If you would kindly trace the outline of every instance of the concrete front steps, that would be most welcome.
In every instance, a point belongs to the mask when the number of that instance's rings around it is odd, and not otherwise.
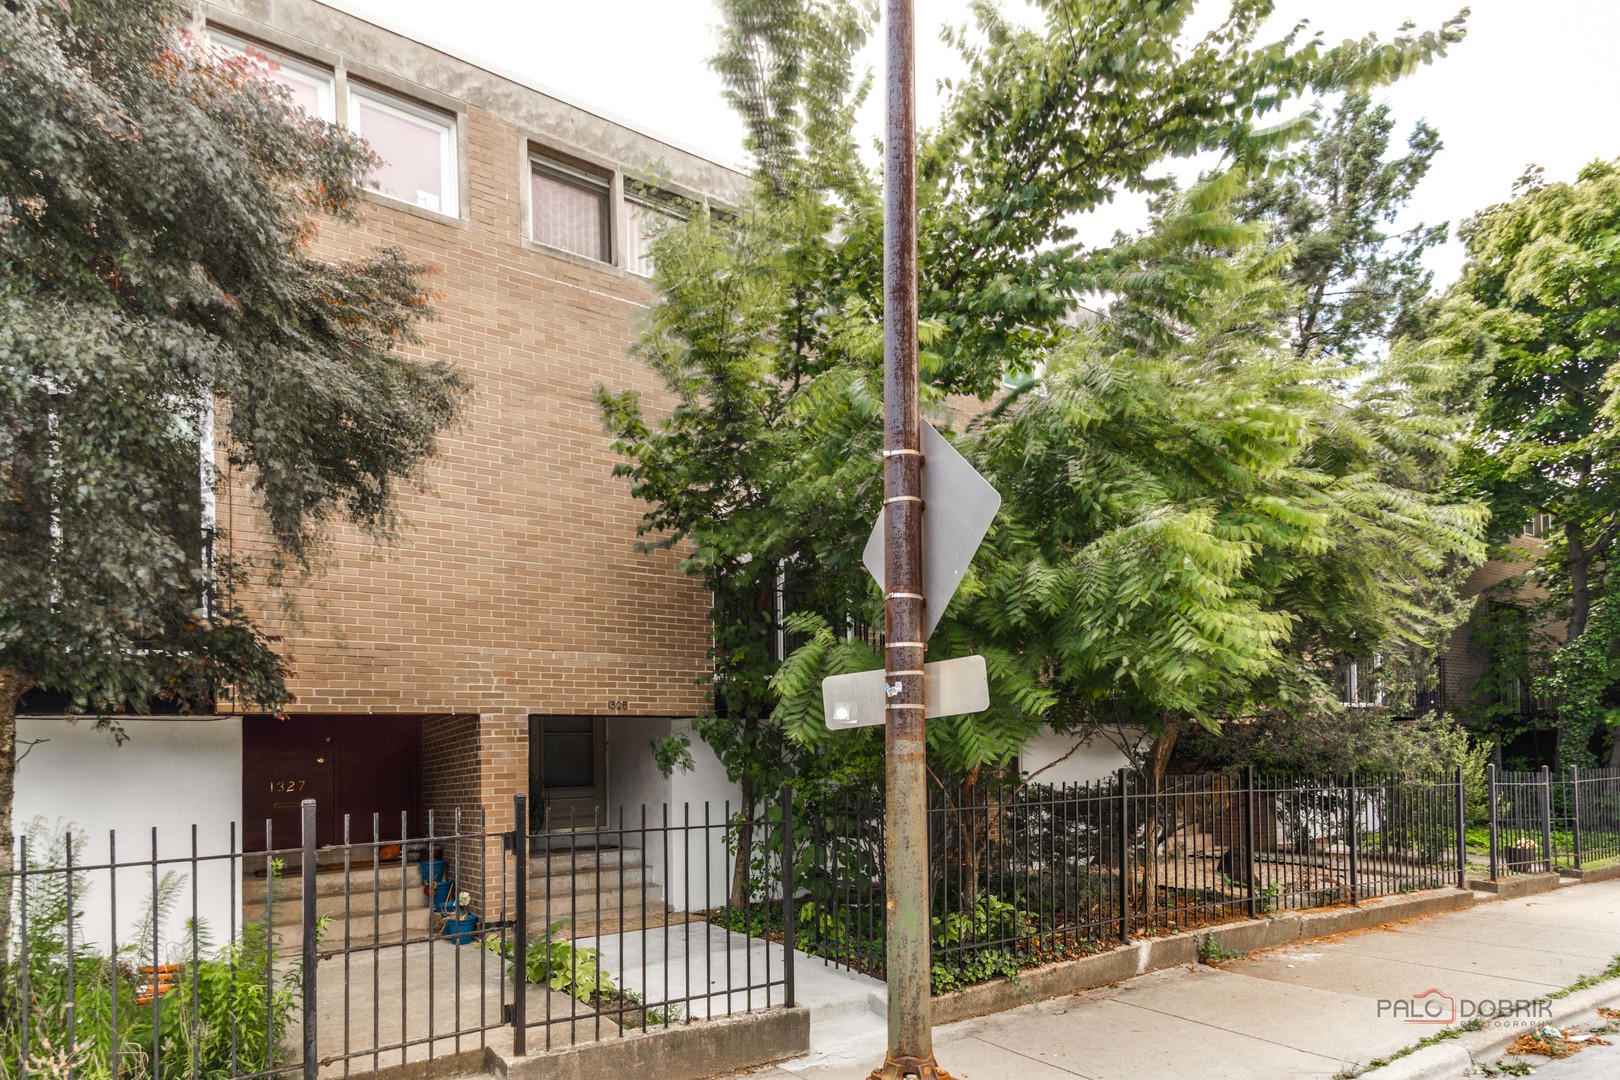
[[[351,944],[398,941],[421,937],[430,927],[431,914],[415,864],[383,863],[373,870],[369,862],[351,867],[346,879],[343,869],[321,869],[316,876],[316,914],[330,920],[322,942],[327,947],[339,947],[344,943],[345,922]],[[248,874],[243,883],[243,914],[245,923],[269,924],[283,941],[300,931],[302,916],[302,877],[295,874],[279,876],[272,889],[267,879]]]
[[[527,899],[530,934],[539,934],[558,921],[566,924],[558,934],[568,938],[614,934],[688,922],[695,917],[669,910],[662,887],[650,879],[643,852],[635,848],[555,848],[530,858]],[[342,868],[323,868],[316,876],[316,914],[330,920],[323,941],[325,948],[342,947],[347,932],[350,944],[387,943],[420,938],[430,930],[433,920],[415,862],[382,864],[374,870],[369,862],[352,866],[346,878]],[[270,926],[283,943],[299,935],[302,915],[302,879],[297,873],[276,877],[273,890],[266,878],[249,873],[243,883],[243,913],[246,922]]]
[[[570,847],[566,837],[551,833],[547,838],[549,848],[531,857],[527,899],[531,931],[540,931],[557,922],[569,923],[558,934],[572,938],[627,932],[688,921],[688,914],[669,911],[662,886],[650,880],[643,851],[637,848]]]

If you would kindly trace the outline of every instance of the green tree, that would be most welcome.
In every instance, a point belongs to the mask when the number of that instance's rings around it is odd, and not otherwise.
[[[717,66],[746,124],[760,179],[754,202],[720,238],[696,222],[663,238],[656,249],[660,298],[646,346],[678,403],[670,418],[648,422],[634,398],[606,394],[603,405],[636,494],[651,504],[645,524],[664,543],[691,545],[687,565],[716,591],[717,697],[732,682],[751,688],[749,704],[802,738],[819,722],[819,700],[807,689],[826,672],[871,666],[875,654],[851,628],[878,624],[882,613],[857,556],[878,507],[882,218],[877,180],[856,151],[849,122],[870,81],[853,76],[849,57],[870,30],[871,10],[839,2],[731,0]],[[1154,173],[1168,158],[1218,150],[1230,165],[1263,169],[1271,155],[1308,132],[1312,118],[1284,112],[1302,97],[1389,81],[1440,54],[1462,34],[1460,18],[1432,33],[1352,40],[1331,48],[1298,30],[1274,42],[1257,40],[1269,4],[1239,0],[1216,28],[1196,38],[1185,30],[1192,3],[1053,2],[1036,28],[1015,27],[988,5],[977,7],[978,33],[956,35],[968,72],[948,93],[941,126],[920,139],[921,323],[926,406],[943,419],[954,394],[988,398],[1010,377],[1030,374],[1072,338],[1075,297],[1100,291],[1119,296],[1106,345],[1114,377],[1129,377],[1128,347],[1177,354],[1186,330],[1220,307],[1222,331],[1200,340],[1222,349],[1254,327],[1267,334],[1274,311],[1255,312],[1263,286],[1236,288],[1259,271],[1231,268],[1231,254],[1256,236],[1224,210],[1242,173],[1225,170],[1156,233],[1094,250],[1077,243],[1071,220],[1126,190],[1163,190]],[[943,766],[966,770],[1003,763],[1060,698],[1039,667],[1052,655],[1018,640],[990,659],[1004,723],[934,724],[929,748]],[[810,593],[790,627],[802,645],[783,668],[761,640],[773,627],[760,604],[718,602],[733,593],[754,597],[781,573]],[[966,628],[965,616],[936,643],[936,655],[999,644]],[[1155,360],[1153,394],[1166,398],[1187,367]],[[1052,523],[1036,513],[1029,524],[1002,524],[991,546]],[[1286,633],[1287,619],[1256,611],[1256,638]],[[1199,554],[1229,564],[1243,543],[1226,541]],[[761,642],[750,654],[722,644],[740,637]],[[1025,536],[1025,552],[1067,540]],[[733,657],[749,657],[747,679],[730,667]],[[1120,540],[1132,559],[1148,558]],[[974,605],[974,583],[960,605]]]
[[[1597,161],[1584,168],[1573,182],[1546,183],[1539,168],[1530,170],[1516,185],[1516,198],[1476,214],[1459,229],[1470,258],[1451,293],[1453,322],[1477,335],[1473,345],[1489,372],[1476,441],[1459,474],[1479,489],[1493,508],[1499,539],[1507,540],[1537,514],[1549,514],[1557,530],[1543,574],[1553,593],[1556,613],[1567,617],[1566,641],[1573,643],[1588,631],[1595,597],[1607,591],[1607,569],[1620,526],[1620,488],[1615,472],[1620,459],[1615,397],[1620,372],[1620,162]],[[1602,654],[1614,650],[1614,640],[1588,644]],[[1564,717],[1589,731],[1592,717]],[[1609,760],[1620,765],[1619,738]]]
[[[1327,122],[1280,164],[1280,173],[1257,178],[1238,200],[1240,218],[1265,223],[1273,244],[1288,245],[1291,255],[1285,277],[1301,294],[1288,313],[1289,339],[1298,353],[1319,350],[1331,356],[1352,357],[1367,343],[1412,333],[1433,275],[1422,267],[1422,253],[1445,239],[1447,227],[1418,224],[1393,237],[1387,231],[1408,202],[1442,144],[1435,129],[1420,121],[1407,139],[1407,154],[1386,160],[1393,124],[1388,103],[1374,104],[1366,92],[1347,94]]]
[[[60,691],[86,710],[142,709],[156,696],[186,708],[229,683],[243,700],[273,707],[284,698],[282,663],[231,595],[241,567],[213,558],[202,506],[211,466],[199,451],[199,437],[213,425],[225,455],[245,476],[270,528],[272,563],[309,564],[327,523],[342,516],[381,536],[391,529],[394,490],[419,468],[457,408],[464,380],[444,364],[417,362],[400,351],[428,307],[418,268],[392,249],[337,263],[313,255],[314,216],[358,217],[357,186],[373,159],[359,139],[305,116],[244,66],[218,63],[183,31],[189,11],[171,3],[7,1],[0,13],[0,335],[0,839],[0,872],[10,868],[17,701],[30,686]]]

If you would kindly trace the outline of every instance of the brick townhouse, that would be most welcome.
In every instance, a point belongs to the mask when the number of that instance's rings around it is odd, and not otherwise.
[[[463,421],[445,436],[422,491],[403,495],[401,540],[387,547],[344,531],[316,572],[290,586],[287,611],[268,593],[255,602],[295,672],[286,716],[246,715],[242,730],[243,819],[293,827],[299,799],[315,795],[325,842],[338,841],[341,815],[382,813],[385,834],[399,827],[399,812],[510,806],[513,794],[530,793],[539,820],[592,817],[614,800],[645,798],[649,740],[702,708],[707,643],[707,597],[667,553],[649,557],[633,548],[641,509],[618,478],[592,388],[637,388],[655,410],[665,400],[659,380],[629,353],[651,298],[646,239],[661,217],[735,206],[747,179],[727,168],[486,67],[313,0],[229,0],[203,6],[199,21],[212,47],[250,56],[307,111],[362,134],[381,157],[358,226],[321,221],[320,251],[338,257],[390,243],[431,268],[435,313],[416,352],[454,362],[474,383]],[[230,543],[251,550],[260,524],[241,509],[226,475],[217,512]]]

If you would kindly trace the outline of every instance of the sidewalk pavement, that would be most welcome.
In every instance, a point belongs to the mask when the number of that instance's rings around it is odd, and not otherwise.
[[[1620,880],[1560,888],[1550,893],[1487,903],[1462,911],[1285,947],[1214,967],[1192,966],[1155,972],[1117,985],[938,1028],[934,1033],[937,1059],[957,1080],[1152,1080],[1158,1078],[1324,1080],[1356,1070],[1442,1030],[1440,1024],[1411,1022],[1455,1005],[1458,1022],[1504,1002],[1532,1000],[1605,970],[1620,952]],[[847,1017],[833,1030],[812,1023],[812,1055],[749,1073],[751,1080],[864,1080],[881,1061],[885,1042],[882,1018],[869,1014],[857,1025]],[[1610,984],[1620,999],[1620,980]],[[1536,1022],[1516,1021],[1529,1031]]]

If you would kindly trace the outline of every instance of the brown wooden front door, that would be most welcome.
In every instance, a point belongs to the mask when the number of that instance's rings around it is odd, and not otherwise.
[[[244,848],[251,851],[266,850],[266,820],[276,849],[297,848],[301,842],[301,801],[310,797],[317,801],[317,841],[322,847],[342,844],[344,817],[349,815],[351,843],[371,842],[375,815],[379,840],[400,840],[403,813],[410,831],[417,834],[425,824],[417,820],[421,725],[419,717],[381,716],[332,716],[293,714],[282,717],[249,715],[243,719],[243,784]]]

